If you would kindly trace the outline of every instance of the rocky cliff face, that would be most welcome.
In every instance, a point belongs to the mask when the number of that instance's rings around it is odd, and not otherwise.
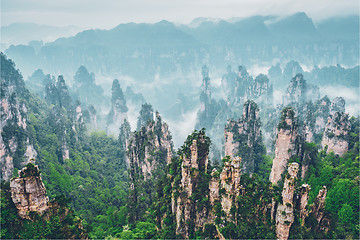
[[[285,178],[284,185],[282,193],[282,204],[278,205],[276,216],[276,234],[278,239],[288,239],[291,226],[294,221],[294,210],[293,201],[295,189],[295,179],[297,178],[297,174],[299,169],[299,163],[291,163],[288,167],[287,174]]]
[[[317,102],[317,109],[315,113],[315,129],[314,127],[315,133],[319,133],[323,131],[324,131],[327,121],[327,119],[330,113],[331,102],[327,96],[325,96]]]
[[[68,88],[62,75],[59,75],[57,81],[54,80],[47,83],[45,87],[46,92],[45,97],[46,102],[50,105],[49,117],[48,124],[55,128],[57,132],[57,136],[61,142],[61,150],[62,160],[69,159],[70,155],[70,138],[71,132],[77,132],[76,128],[82,125],[81,122],[81,117],[77,123],[77,118],[82,116],[80,104],[73,105]]]
[[[296,74],[296,76],[292,78],[287,89],[283,98],[283,104],[286,106],[293,103],[303,103],[306,101],[307,93],[307,89],[306,80],[304,79],[302,74]]]
[[[321,224],[322,219],[323,221],[324,213],[325,201],[327,193],[327,189],[326,186],[323,186],[323,187],[319,192],[312,206],[311,207],[311,212],[314,216],[319,225],[320,224]]]
[[[176,234],[179,234],[185,238],[189,238],[190,229],[189,225],[195,225],[195,230],[196,230],[203,226],[207,220],[208,214],[208,209],[200,203],[198,198],[209,197],[209,188],[199,189],[201,183],[204,179],[204,174],[207,170],[209,149],[210,142],[208,137],[200,133],[200,134],[193,139],[188,138],[189,142],[187,144],[186,148],[181,157],[182,161],[181,168],[181,176],[180,187],[177,198],[172,200],[173,202],[175,212],[173,212],[176,217]],[[212,198],[215,199],[218,191],[213,188]],[[213,181],[212,186],[216,188],[217,182]]]
[[[246,92],[248,92],[253,84],[254,80],[253,79],[249,74],[245,66],[239,66],[238,69],[237,76],[235,84],[234,94],[235,94],[233,98],[234,98],[234,105],[240,106],[245,102],[246,96]]]
[[[270,175],[270,181],[275,184],[280,180],[290,158],[297,156],[301,156],[302,142],[303,137],[300,133],[300,128],[296,118],[294,110],[290,108],[285,108],[282,113],[281,119],[277,129],[277,134],[275,146],[275,156],[272,167]]]
[[[247,101],[244,105],[242,118],[236,121],[232,120],[228,121],[224,131],[225,139],[225,156],[229,156],[232,158],[239,155],[242,159],[242,172],[247,173],[253,173],[256,169],[257,164],[261,161],[261,154],[265,154],[265,150],[264,146],[262,142],[262,136],[260,128],[261,125],[259,115],[259,110],[256,103],[252,101]]]
[[[308,84],[301,73],[297,73],[291,80],[287,88],[283,97],[283,105],[286,106],[292,105],[293,106],[297,105],[301,105],[308,101],[312,101],[313,102],[317,101],[320,97],[320,94],[319,87],[314,85]]]
[[[48,204],[49,200],[46,194],[46,190],[41,178],[38,166],[37,166],[30,163],[19,172],[19,178],[12,178],[10,182],[11,192],[11,196],[14,203],[18,211],[19,216],[23,218],[27,218],[30,211],[35,211],[41,214],[49,208]]]
[[[267,76],[263,74],[258,75],[255,79],[251,77],[244,66],[239,66],[237,72],[232,72],[230,67],[228,67],[228,73],[222,77],[222,86],[223,92],[227,99],[230,104],[236,106],[240,106],[248,100],[253,100],[260,104],[272,105],[273,89]]]
[[[268,105],[272,105],[273,99],[273,88],[270,84],[269,80],[267,76],[263,74],[259,74],[255,79],[253,83],[248,89],[246,96],[247,99],[256,101],[257,103],[261,105],[263,104]]]
[[[331,103],[330,114],[333,115],[334,115],[336,111],[337,112],[344,113],[345,111],[345,103],[346,103],[344,98],[340,97],[336,97],[336,99],[335,97]]]
[[[209,71],[206,65],[202,67],[202,75],[203,79],[201,89],[202,87],[202,92],[206,95],[208,99],[211,99],[211,87],[209,75]]]
[[[21,171],[18,171],[19,177],[12,178],[10,182],[10,190],[6,190],[11,192],[11,200],[14,204],[20,217],[24,219],[27,219],[38,224],[43,224],[40,222],[49,221],[55,216],[59,222],[58,223],[61,228],[56,229],[60,233],[56,236],[61,236],[67,239],[87,239],[88,237],[82,224],[82,220],[73,216],[74,212],[65,205],[61,200],[61,198],[50,201],[46,195],[46,189],[42,180],[38,166],[32,163],[28,163]],[[37,212],[40,216],[30,214],[33,212]],[[21,220],[18,224],[24,224]],[[51,234],[47,236],[55,236]],[[46,232],[41,234],[47,234]]]
[[[148,121],[147,127],[143,127],[140,131],[135,132],[131,135],[126,148],[127,150],[127,165],[136,168],[140,167],[141,171],[142,172],[138,173],[143,175],[145,179],[149,179],[152,175],[153,171],[160,166],[165,167],[169,163],[170,163],[173,150],[172,138],[167,125],[162,119],[157,111],[155,119]]]
[[[309,213],[308,208],[307,210],[309,195],[309,191],[310,193],[311,187],[307,184],[302,184],[300,192],[300,203],[299,207],[300,217],[302,220],[301,225],[303,226],[305,223],[305,218],[308,217]]]
[[[0,78],[1,94],[1,103],[0,108],[1,112],[0,121],[0,158],[1,178],[4,180],[9,180],[13,173],[14,167],[19,169],[31,160],[36,158],[37,154],[28,137],[27,130],[27,109],[25,105],[25,99],[29,94],[25,87],[21,74],[16,70],[13,62],[9,60],[1,53],[1,74]],[[19,134],[14,134],[16,132]]]
[[[126,144],[126,156],[125,160],[128,167],[130,188],[128,205],[131,210],[129,218],[129,222],[134,222],[143,218],[146,209],[150,207],[156,194],[156,182],[163,177],[167,164],[170,163],[173,151],[173,146],[170,133],[167,124],[163,122],[159,114],[156,112],[156,117],[152,116],[151,120],[148,121],[146,126],[141,127],[141,129],[133,133],[129,133],[129,127],[123,126],[122,136],[119,138],[126,138],[130,135],[129,139],[120,141],[122,145]]]
[[[326,125],[323,137],[321,144],[324,149],[327,145],[327,152],[332,151],[340,156],[342,156],[348,149],[348,134],[350,127],[349,116],[343,112],[335,112],[334,114],[329,116],[328,121]]]
[[[239,157],[235,157],[230,159],[226,163],[225,161],[223,169],[220,175],[220,187],[225,190],[223,196],[222,194],[221,202],[222,210],[229,216],[231,208],[235,202],[235,198],[239,195],[240,188],[239,190],[240,184],[241,170],[240,166],[241,162],[241,158]]]

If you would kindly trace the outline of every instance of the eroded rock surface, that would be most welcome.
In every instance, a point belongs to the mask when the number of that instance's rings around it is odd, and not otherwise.
[[[281,120],[278,126],[275,147],[275,156],[272,167],[270,175],[270,181],[275,184],[281,179],[281,176],[285,170],[288,162],[291,157],[298,155],[301,150],[301,145],[302,137],[299,132],[299,126],[295,117],[295,112],[291,108],[287,108],[283,110]]]
[[[276,216],[275,222],[276,220],[276,234],[278,239],[288,239],[291,226],[294,221],[294,210],[293,201],[295,189],[295,179],[297,178],[297,174],[299,169],[299,163],[291,163],[288,167],[287,174],[285,177],[283,190],[282,193],[282,204],[278,205]]]
[[[235,157],[230,159],[230,161],[224,163],[224,166],[222,171],[220,175],[220,187],[225,190],[225,194],[223,194],[221,201],[222,208],[228,216],[230,213],[231,207],[233,206],[233,202],[235,202],[235,198],[239,195],[239,191],[241,172],[240,163],[241,165],[241,158],[239,157]]]
[[[257,104],[253,101],[247,101],[244,105],[243,110],[243,114],[241,118],[236,121],[232,120],[228,121],[224,131],[225,139],[225,156],[230,156],[230,158],[234,158],[236,156],[240,156],[242,159],[242,172],[252,174],[256,170],[256,166],[261,159],[261,156],[255,156],[265,154],[265,148],[262,141],[262,134],[260,128],[261,125],[259,115],[259,110]]]
[[[41,178],[39,171],[38,166],[34,165],[30,163],[19,172],[19,177],[11,179],[10,183],[11,191],[11,196],[14,203],[18,211],[19,216],[23,218],[27,218],[30,211],[35,211],[41,214],[49,208],[48,204],[49,200],[46,194],[46,190]]]
[[[1,94],[0,113],[1,111],[0,120],[0,157],[1,179],[9,181],[13,173],[14,167],[20,169],[32,159],[36,158],[37,154],[27,134],[27,110],[23,98],[29,94],[25,87],[25,84],[21,75],[15,68],[14,63],[6,58],[1,52],[1,74],[0,78]],[[18,135],[14,133],[18,131]]]

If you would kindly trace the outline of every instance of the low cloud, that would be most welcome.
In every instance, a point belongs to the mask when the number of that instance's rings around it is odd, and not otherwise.
[[[174,120],[164,119],[164,120],[168,125],[172,135],[175,148],[177,148],[181,146],[186,139],[189,134],[191,134],[195,127],[196,122],[197,114],[199,107],[198,108],[183,114],[176,120]]]

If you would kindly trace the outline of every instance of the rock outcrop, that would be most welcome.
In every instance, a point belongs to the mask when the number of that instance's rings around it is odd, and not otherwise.
[[[243,114],[242,118],[236,121],[232,120],[228,121],[224,131],[225,139],[225,156],[229,156],[232,158],[239,155],[242,159],[242,172],[251,174],[255,172],[257,164],[261,161],[261,155],[265,154],[265,148],[262,141],[262,136],[260,128],[261,125],[259,115],[259,110],[256,103],[253,101],[247,101],[244,105],[243,110]]]
[[[92,105],[99,107],[98,110],[102,110],[99,108],[104,105],[107,104],[106,99],[104,95],[104,91],[101,86],[96,84],[95,74],[93,73],[89,73],[85,66],[80,66],[75,74],[73,84],[73,88],[75,91],[76,96],[82,103],[84,107],[88,107]]]
[[[291,108],[285,108],[282,112],[280,123],[278,124],[276,140],[275,147],[275,156],[272,167],[270,175],[270,180],[274,185],[280,180],[290,158],[297,156],[301,156],[302,145],[303,137],[300,133],[300,128],[296,118],[294,110]]]
[[[346,103],[344,98],[340,97],[336,97],[336,99],[335,97],[331,103],[330,114],[333,115],[334,115],[336,111],[337,112],[344,113],[345,111],[345,105]]]
[[[231,207],[232,207],[236,197],[239,195],[240,180],[241,174],[241,170],[240,166],[241,162],[241,158],[239,157],[234,157],[225,162],[224,165],[223,169],[220,175],[220,186],[223,190],[224,188],[224,194],[222,196],[221,201],[222,209],[228,216],[230,213]]]
[[[197,120],[195,128],[200,129],[205,128],[209,130],[212,129],[215,121],[216,116],[220,110],[218,104],[211,96],[211,83],[209,75],[209,71],[206,65],[202,67],[202,80],[200,98],[200,108],[197,114]]]
[[[155,117],[152,115],[146,126],[141,127],[139,131],[129,134],[129,127],[124,126],[121,138],[126,138],[130,135],[129,140],[124,139],[120,142],[122,147],[125,143],[127,149],[125,161],[128,167],[129,179],[129,208],[132,209],[130,213],[129,220],[132,223],[140,219],[144,216],[145,210],[150,207],[156,194],[156,182],[163,177],[167,164],[171,161],[173,150],[172,138],[169,131],[167,124],[163,122],[159,114],[157,112]]]
[[[18,171],[19,177],[11,178],[10,185],[11,200],[14,204],[20,217],[28,220],[37,224],[50,220],[56,217],[59,222],[57,223],[60,227],[55,229],[58,231],[57,236],[61,236],[66,239],[87,239],[88,237],[86,232],[82,224],[82,220],[78,217],[74,217],[74,212],[65,205],[62,198],[54,199],[50,201],[46,195],[46,189],[42,180],[38,166],[32,163],[28,163],[21,171]],[[42,236],[55,236],[48,232],[41,232]],[[39,215],[31,214],[35,212]],[[18,223],[23,225],[23,222]]]
[[[137,131],[132,134],[131,135],[126,148],[127,150],[127,156],[126,160],[128,166],[133,166],[135,169],[140,168],[142,171],[137,174],[141,174],[145,179],[149,179],[152,175],[152,174],[160,165],[164,167],[169,163],[170,163],[173,150],[172,138],[166,123],[162,121],[160,115],[157,111],[156,114],[155,119],[149,120],[146,127],[142,127],[140,131]]]
[[[283,102],[284,106],[288,106],[290,104],[295,103],[300,104],[305,102],[307,98],[307,89],[306,80],[304,79],[302,74],[296,74],[296,76],[292,78],[287,89],[283,98]]]
[[[209,76],[209,71],[206,65],[205,64],[202,68],[202,75],[203,79],[201,87],[202,88],[202,92],[205,94],[208,99],[211,99],[211,84]]]
[[[317,134],[324,131],[327,121],[327,119],[330,113],[331,103],[331,102],[327,96],[324,97],[317,101],[317,108],[315,114],[315,123],[314,130]]]
[[[320,98],[320,94],[319,87],[314,85],[308,84],[301,73],[297,73],[291,80],[287,88],[283,97],[283,105],[286,106],[292,106],[301,105],[309,101],[315,102]]]
[[[30,211],[34,211],[40,214],[44,212],[49,208],[48,204],[49,200],[46,194],[46,190],[41,178],[40,172],[37,166],[30,163],[19,172],[19,177],[11,179],[10,183],[11,191],[11,196],[14,203],[18,211],[19,216],[23,218],[27,218]]]
[[[288,239],[291,226],[294,221],[294,208],[293,201],[295,189],[295,179],[297,178],[297,174],[299,169],[299,163],[291,163],[288,167],[287,174],[285,177],[283,190],[282,193],[282,204],[278,205],[276,216],[276,234],[278,239]]]
[[[26,98],[29,94],[25,87],[25,84],[21,75],[15,68],[14,63],[6,58],[1,52],[1,74],[0,78],[1,96],[0,113],[1,111],[0,122],[0,157],[1,179],[8,181],[12,176],[14,168],[20,169],[32,159],[36,158],[37,154],[27,134],[27,109],[25,104]]]
[[[300,204],[299,208],[300,212],[301,224],[303,227],[305,223],[305,218],[307,218],[309,214],[308,208],[307,207],[308,205],[309,193],[311,189],[309,185],[307,184],[302,184],[300,194]]]
[[[246,96],[247,99],[256,101],[258,104],[263,105],[272,105],[273,101],[273,88],[267,76],[263,74],[259,74],[255,79],[253,83],[248,89]]]
[[[216,168],[214,168],[211,173],[211,178],[209,184],[209,199],[211,204],[214,204],[215,201],[218,200],[220,195],[219,194],[219,173]]]
[[[348,151],[348,135],[350,128],[349,116],[343,112],[335,112],[334,114],[329,116],[328,121],[326,125],[323,137],[321,144],[324,149],[327,145],[327,153],[332,151],[340,156],[341,156]]]
[[[108,124],[107,129],[108,132],[116,135],[119,131],[119,127],[127,117],[127,113],[128,109],[124,95],[119,83],[119,82],[116,78],[113,82],[112,87],[112,96],[111,103],[112,105],[109,113],[107,117],[108,117],[107,124]]]
[[[250,91],[249,90],[253,84],[254,80],[253,79],[249,74],[245,66],[239,66],[238,69],[234,92],[235,96],[233,97],[234,99],[234,105],[239,106],[241,106],[246,100],[246,93]]]
[[[319,190],[319,192],[312,206],[311,207],[311,212],[315,218],[319,225],[321,222],[324,216],[324,211],[326,195],[327,195],[327,190],[326,186],[323,186],[321,190]]]
[[[188,138],[189,142],[181,157],[182,161],[181,168],[181,177],[179,193],[177,199],[172,199],[175,201],[174,206],[176,221],[176,234],[180,234],[183,238],[189,238],[190,229],[190,225],[195,225],[195,231],[201,227],[206,223],[208,216],[208,210],[202,205],[201,205],[198,198],[209,197],[209,189],[199,189],[201,181],[203,180],[203,174],[207,171],[209,148],[210,143],[208,138],[200,132],[194,139]],[[213,189],[212,197],[216,196],[216,189]],[[213,185],[217,185],[214,182]]]

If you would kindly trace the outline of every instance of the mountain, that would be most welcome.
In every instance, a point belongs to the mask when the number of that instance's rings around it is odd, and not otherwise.
[[[284,18],[272,23],[268,26],[270,30],[280,38],[290,38],[294,41],[298,41],[303,42],[301,41],[307,40],[313,42],[319,40],[318,36],[318,32],[313,23],[312,19],[307,16],[304,12],[299,12],[292,15]]]
[[[320,33],[324,36],[330,40],[333,39],[349,40],[353,41],[359,39],[359,33],[358,35],[359,27],[359,15],[353,15],[355,16],[341,17],[336,17],[324,20],[318,23],[317,28]]]
[[[48,42],[53,41],[61,37],[68,37],[73,35],[82,30],[82,28],[74,26],[58,27],[53,26],[36,24],[32,23],[13,23],[7,26],[2,26],[0,29],[2,37],[0,42],[8,46],[10,45],[27,44],[31,41],[37,41]]]
[[[12,46],[6,50],[6,54],[18,63],[25,75],[29,75],[40,67],[46,72],[56,73],[75,72],[80,65],[84,65],[98,75],[124,75],[132,77],[139,81],[153,81],[156,76],[170,77],[175,75],[185,79],[192,77],[195,69],[199,69],[203,64],[220,69],[230,65],[244,64],[250,68],[254,64],[271,66],[273,58],[283,64],[295,58],[303,64],[316,65],[320,62],[324,65],[331,65],[339,63],[352,66],[359,63],[358,57],[359,39],[353,36],[360,31],[352,27],[342,28],[346,21],[331,26],[332,20],[322,22],[317,29],[312,20],[304,13],[297,13],[290,16],[279,19],[274,16],[254,16],[231,22],[222,20],[200,19],[193,21],[197,24],[181,25],[176,25],[167,21],[162,21],[154,24],[136,23],[121,24],[111,30],[87,30],[79,33],[75,36],[67,38],[61,38],[55,41],[44,45]],[[344,39],[349,34],[354,37]]]

